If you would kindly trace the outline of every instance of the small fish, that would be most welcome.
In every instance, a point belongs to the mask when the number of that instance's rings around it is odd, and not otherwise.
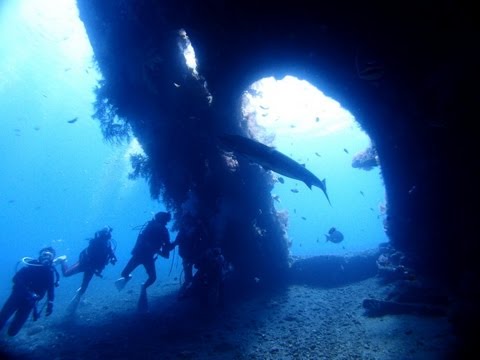
[[[40,129],[40,127],[39,126],[35,126],[34,129],[35,131],[39,131]]]
[[[277,194],[273,195],[272,196],[273,200],[274,200],[280,203],[280,200],[279,195],[275,195]]]
[[[377,81],[383,78],[383,77],[385,73],[385,66],[379,62],[377,61],[370,61],[365,63],[363,67],[361,69],[357,68],[357,72],[360,79],[370,81]]]
[[[78,117],[76,117],[72,119],[67,121],[67,122],[71,124],[76,122],[78,119]]]
[[[71,70],[71,68],[65,68],[64,71],[67,72]]]
[[[315,152],[315,156],[316,154],[319,158],[320,157],[322,156],[317,152]]]
[[[316,117],[315,121],[318,122],[320,121],[320,118],[318,117]]]
[[[291,189],[291,192],[296,193],[300,192],[299,191],[298,189]]]
[[[343,149],[346,154],[349,154],[349,151],[345,148]]]
[[[364,195],[363,191],[360,191],[360,193],[363,197]]]
[[[301,219],[306,220],[306,217],[302,216]]]
[[[278,177],[278,181],[282,184],[284,184],[284,182],[285,182],[283,177]]]
[[[329,230],[328,234],[325,234],[326,240],[326,242],[331,241],[329,242],[335,243],[339,243],[343,241],[344,237],[342,233],[335,229],[337,228],[333,227]]]
[[[355,65],[358,77],[363,80],[375,82],[381,80],[385,74],[386,65],[375,56],[368,55],[368,58],[365,58],[365,55],[360,54],[358,49],[355,58]]]

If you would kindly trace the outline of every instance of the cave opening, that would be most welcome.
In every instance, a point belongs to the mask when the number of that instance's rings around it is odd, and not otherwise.
[[[242,95],[242,128],[246,128],[251,137],[282,152],[307,168],[321,179],[326,179],[326,188],[333,203],[330,207],[316,187],[310,190],[301,181],[274,174],[275,183],[272,193],[276,210],[288,217],[288,236],[291,254],[295,256],[342,255],[376,248],[379,244],[389,241],[384,228],[387,204],[379,159],[372,141],[350,112],[307,81],[288,75],[283,78],[267,77],[254,82]],[[333,227],[342,232],[345,240],[338,243],[326,241],[328,232]]]
[[[243,66],[232,67],[228,60],[233,58],[218,39],[212,40],[212,46],[206,46],[205,40],[212,29],[204,24],[200,27],[192,21],[184,21],[178,17],[161,17],[167,21],[156,21],[158,13],[151,11],[139,11],[154,3],[121,2],[100,4],[88,0],[77,2],[83,6],[83,20],[88,26],[98,62],[86,61],[76,33],[45,35],[44,31],[35,31],[30,27],[26,29],[5,15],[12,4],[1,4],[0,9],[0,26],[9,29],[0,33],[2,46],[15,46],[14,51],[4,51],[0,57],[0,64],[6,77],[0,80],[0,91],[5,92],[2,109],[8,115],[2,125],[4,153],[16,155],[6,157],[4,164],[6,176],[2,177],[4,192],[1,197],[2,213],[0,217],[1,238],[7,241],[2,275],[4,284],[10,284],[11,266],[18,258],[34,251],[38,247],[51,244],[59,252],[73,258],[84,246],[81,237],[96,230],[100,223],[107,223],[115,229],[115,237],[120,240],[117,254],[121,260],[128,259],[136,233],[132,231],[158,210],[164,210],[163,195],[167,194],[169,209],[178,214],[188,212],[190,206],[195,210],[204,208],[204,217],[210,220],[209,227],[222,242],[229,260],[236,258],[234,270],[243,274],[253,287],[260,287],[273,280],[283,277],[284,253],[282,245],[274,242],[282,236],[282,218],[288,218],[287,239],[291,244],[288,251],[295,256],[308,258],[294,262],[291,273],[297,276],[292,283],[311,283],[320,288],[324,286],[336,286],[344,280],[352,281],[364,263],[355,263],[347,256],[351,252],[371,248],[389,239],[384,229],[387,206],[382,178],[383,169],[390,193],[391,233],[393,246],[400,245],[399,250],[407,248],[413,252],[418,249],[419,257],[424,269],[435,263],[436,255],[449,246],[437,248],[442,240],[447,238],[445,220],[457,224],[449,218],[436,218],[444,213],[435,209],[445,199],[432,201],[431,195],[436,194],[451,179],[450,175],[434,183],[426,182],[433,179],[438,169],[428,162],[429,156],[436,155],[435,165],[442,169],[444,165],[434,146],[428,156],[421,152],[430,145],[420,146],[414,142],[424,138],[437,141],[436,135],[427,138],[420,127],[412,125],[417,117],[408,118],[409,111],[401,111],[392,118],[388,109],[408,108],[410,104],[403,100],[410,98],[407,93],[414,98],[424,87],[421,80],[416,88],[408,87],[404,90],[395,82],[402,78],[414,62],[416,71],[419,57],[416,53],[412,62],[406,64],[396,57],[394,62],[390,61],[387,74],[398,72],[394,79],[388,77],[388,88],[370,84],[374,79],[364,76],[351,59],[352,41],[343,46],[344,34],[339,31],[344,22],[336,23],[338,27],[322,25],[321,32],[316,32],[314,28],[297,29],[281,40],[282,31],[257,31],[253,23],[243,21],[249,25],[241,31],[216,27],[213,35],[227,34],[234,37],[249,39],[247,47],[245,43],[238,43],[235,52],[243,45],[243,58],[236,63]],[[258,84],[250,81],[262,66],[245,65],[244,59],[257,59],[258,49],[248,35],[254,34],[262,46],[263,34],[268,34],[268,43],[285,45],[293,47],[284,53],[298,54],[302,59],[302,47],[293,44],[302,43],[302,32],[308,53],[303,54],[305,68],[314,63],[317,70],[322,68],[322,55],[336,53],[340,70],[331,77],[339,75],[337,90],[334,96],[343,95],[342,102],[352,109],[365,126],[369,125],[372,137],[375,132],[378,148],[382,150],[380,160],[372,151],[373,145],[367,135],[353,133],[360,128],[356,123],[350,127],[342,128],[342,122],[331,124],[334,130],[345,131],[343,136],[332,137],[334,132],[317,132],[306,126],[307,122],[296,118],[300,109],[317,106],[316,99],[297,106],[297,113],[286,112],[287,116],[281,126],[261,122],[272,117],[278,120],[281,114],[270,104],[264,102],[267,92]],[[272,173],[267,173],[259,167],[243,162],[239,176],[227,166],[214,143],[218,132],[230,131],[251,137],[276,148],[305,166],[321,179],[326,178],[328,191],[332,204],[331,208],[319,189],[309,190],[303,183]],[[105,322],[111,328],[112,313],[118,315],[121,320],[130,319],[125,315],[137,300],[137,292],[123,293],[120,302],[116,292],[112,293],[112,286],[103,286],[118,276],[119,267],[106,268],[105,279],[93,282],[87,305],[104,302],[104,307],[85,307],[86,312],[99,310],[97,314],[102,314],[108,305],[108,311],[105,317],[99,316],[79,317],[80,326],[86,318],[89,330],[100,329],[97,333],[91,331],[83,338],[76,338],[81,346],[80,350],[73,345],[73,351],[85,354],[85,350],[98,352],[98,342],[110,343],[120,332],[103,331],[104,327],[91,326]],[[325,308],[318,308],[319,299],[318,294],[310,297],[317,302],[310,307],[298,305],[312,311],[307,313],[305,327],[299,331],[296,318],[289,316],[272,318],[279,321],[265,321],[273,324],[277,335],[278,324],[293,324],[302,342],[304,337],[304,329],[310,330],[312,324],[325,326],[322,332],[331,340],[331,328],[340,323],[337,333],[341,334],[348,333],[340,328],[353,320],[355,324],[347,332],[360,339],[364,339],[365,327],[357,325],[372,322],[361,315],[358,300],[362,297],[356,284],[351,295],[352,308],[346,309],[347,302],[342,301],[346,294],[343,287],[337,293],[338,297],[325,302]],[[117,130],[121,124],[134,137],[132,142],[115,152],[104,143],[96,122],[89,122],[92,111],[91,105],[94,100],[92,88],[97,84],[100,69],[105,71],[105,99],[109,99],[122,112],[114,115],[119,122],[102,123],[106,129]],[[178,254],[171,262],[161,261],[157,262],[159,279],[157,283],[158,304],[171,301],[172,297],[163,297],[164,289],[178,287],[181,279],[175,271],[171,274],[171,266],[180,260]],[[67,20],[59,14],[53,3],[44,4],[38,1],[36,7],[32,7],[32,2],[21,2],[24,18],[41,14],[49,25],[67,24]],[[141,166],[150,158],[155,165],[155,172],[146,176],[139,171],[136,175],[146,178],[147,182],[132,182],[127,180],[132,154]],[[439,326],[426,327],[426,337],[415,332],[423,327],[420,320],[415,319],[407,325],[416,330],[405,329],[409,339],[422,339],[416,342],[426,348],[431,348],[430,343],[423,346],[434,328],[438,334]],[[63,281],[55,307],[61,309],[67,305],[71,294],[75,291],[77,282]],[[199,40],[198,55],[208,54],[209,58],[199,57],[202,61],[198,70],[193,48],[185,31],[178,30],[180,26],[192,26],[191,37]],[[363,343],[351,343],[349,338],[336,337],[338,344],[350,346],[352,353],[345,352],[341,346],[331,346],[344,353],[359,356],[355,351],[365,348]],[[325,242],[324,235],[333,225],[344,233],[345,239],[340,243]],[[244,92],[243,118],[234,119],[234,113],[241,108],[232,106],[233,98],[238,101],[248,79],[252,85]],[[256,318],[247,324],[247,333],[265,334]],[[377,332],[371,334],[370,339],[379,339],[380,348],[391,349],[388,340],[401,337],[379,337]],[[177,53],[170,50],[179,48],[183,51],[187,68],[191,71],[187,76],[179,64]],[[57,327],[45,326],[41,338],[57,339]],[[369,278],[378,272],[376,254],[370,258]],[[117,321],[119,331],[132,332],[132,322]],[[49,58],[35,55],[49,49],[45,43],[55,44],[57,51],[50,51]],[[465,317],[477,318],[464,303],[458,302],[467,311],[458,318],[465,321]],[[385,320],[382,333],[389,335],[391,328],[397,328],[393,322]],[[54,4],[70,4],[69,14],[78,19],[74,2],[58,2]],[[29,41],[20,41],[10,29],[20,29]],[[318,41],[313,53],[310,35],[318,36],[314,40],[332,38],[331,42]],[[323,117],[314,115],[309,118],[312,125],[321,125]],[[145,342],[158,343],[159,339],[158,332],[152,331],[152,337],[147,337]],[[468,186],[460,186],[454,194],[459,198],[469,190]],[[11,347],[22,348],[24,343],[31,347],[31,342],[24,342],[22,337],[19,342],[11,342]],[[444,271],[457,275],[461,270],[453,269],[440,262]],[[394,54],[403,48],[389,39]],[[168,329],[167,341],[162,343],[162,349],[172,352],[166,345],[171,337]],[[416,286],[420,282],[409,276],[405,280]],[[290,101],[292,96],[284,98],[277,95],[283,105]],[[370,346],[372,356],[377,356],[379,347]],[[431,66],[431,61],[425,61],[419,71]],[[185,344],[181,342],[182,351],[175,349],[176,353],[184,355]],[[412,347],[406,346],[403,354],[412,354]],[[132,353],[140,349],[144,344],[133,345]],[[23,241],[9,241],[18,237],[20,228]],[[228,348],[229,343],[219,343],[218,349]],[[436,335],[434,340],[446,343],[445,338]],[[60,321],[61,315],[55,310],[54,321]],[[330,310],[332,322],[324,321]],[[352,145],[351,140],[362,142],[362,146]],[[365,120],[369,113],[378,120]],[[464,213],[456,210],[457,215],[454,219],[461,218]],[[227,66],[232,68],[232,76],[224,70]],[[237,208],[242,201],[249,202],[245,207]],[[272,308],[276,309],[280,303],[271,301]],[[76,335],[82,335],[73,327],[68,327]],[[168,323],[157,319],[155,326]],[[238,322],[234,321],[230,329],[237,329]],[[87,55],[91,57],[91,49],[87,43]],[[365,296],[372,297],[370,290],[366,289]],[[295,307],[286,307],[288,315]],[[81,341],[95,339],[95,344]],[[269,349],[264,353],[268,357],[273,351]],[[288,28],[283,20],[280,29]],[[412,108],[429,112],[412,104]],[[439,295],[436,299],[443,301],[445,297]],[[55,65],[56,69],[52,71],[48,65]],[[458,251],[452,253],[452,257],[462,253]],[[140,323],[139,334],[143,330],[144,326]],[[418,111],[418,117],[425,115],[422,111]],[[209,343],[202,339],[200,346]],[[157,31],[141,32],[149,28]],[[421,298],[425,289],[421,288],[422,294],[414,300]],[[10,289],[4,286],[4,295]],[[262,343],[268,343],[262,334]],[[195,198],[196,193],[206,196]],[[134,281],[141,281],[143,277],[139,276]],[[416,85],[418,72],[414,72]],[[49,59],[56,54],[55,62]],[[275,211],[286,216],[276,216]],[[289,331],[286,336],[291,337],[293,332]],[[174,37],[170,29],[176,29]],[[362,75],[359,81],[354,75]],[[456,149],[454,154],[464,153]],[[164,174],[170,174],[165,182]],[[206,79],[211,87],[207,90]],[[346,97],[353,100],[347,104]],[[251,341],[255,346],[261,342]],[[386,167],[381,169],[379,161]],[[467,179],[467,175],[459,178],[463,180]],[[386,292],[378,293],[382,298]],[[140,165],[133,169],[142,170]],[[237,12],[230,12],[239,18]],[[296,298],[293,306],[299,304]],[[253,325],[258,331],[251,331]],[[237,331],[231,331],[238,338]],[[117,336],[123,342],[124,336]],[[159,314],[160,306],[154,314]],[[166,320],[172,319],[168,313]],[[268,229],[276,230],[269,234]],[[178,36],[182,41],[176,43]],[[301,293],[299,297],[308,298]],[[205,124],[209,127],[202,131]],[[340,44],[337,48],[331,44]],[[151,197],[148,192],[154,190]],[[305,152],[296,153],[297,149]],[[44,13],[35,9],[43,9]],[[26,46],[30,42],[34,46]],[[322,281],[317,280],[323,275]],[[315,24],[321,23],[315,19]],[[436,268],[432,267],[431,274]],[[272,79],[276,83],[281,81]]]

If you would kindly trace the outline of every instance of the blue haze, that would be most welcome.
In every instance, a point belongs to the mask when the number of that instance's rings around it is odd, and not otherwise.
[[[92,120],[94,95],[93,91],[99,77],[93,65],[91,49],[87,42],[86,50],[81,52],[86,34],[78,18],[63,25],[47,8],[52,5],[72,9],[74,2],[61,1],[49,2],[26,0],[7,2],[0,6],[0,153],[2,157],[2,170],[0,176],[0,245],[2,256],[0,264],[0,303],[4,302],[11,288],[11,280],[18,260],[25,256],[36,257],[41,246],[54,246],[58,255],[67,254],[70,265],[77,260],[79,252],[88,244],[86,238],[91,237],[95,231],[106,225],[113,227],[113,236],[118,245],[117,252],[119,261],[115,267],[107,266],[104,272],[104,279],[92,281],[91,287],[106,286],[112,292],[114,279],[118,277],[129,256],[138,232],[134,228],[145,223],[156,212],[164,208],[161,203],[151,200],[146,182],[142,179],[133,181],[126,178],[131,169],[128,156],[129,144],[113,145],[104,141],[97,121]],[[81,274],[68,279],[62,279],[56,298],[70,298],[81,281]],[[157,266],[161,280],[170,266],[168,262],[158,262]],[[57,27],[63,29],[63,33],[52,33],[51,29]],[[139,269],[137,278],[145,278],[143,269]],[[78,118],[73,124],[67,121]]]
[[[45,2],[37,0],[0,2],[0,151],[2,162],[0,177],[0,246],[2,257],[0,264],[0,302],[4,302],[9,293],[16,263],[24,256],[35,256],[42,246],[54,246],[58,255],[67,254],[71,264],[87,244],[86,238],[105,225],[113,226],[119,262],[115,267],[107,266],[103,278],[92,281],[91,288],[112,294],[113,283],[128,259],[138,231],[135,227],[144,223],[156,212],[164,208],[162,204],[150,198],[148,187],[144,180],[131,181],[127,178],[130,167],[128,158],[129,144],[115,145],[104,142],[97,122],[92,120],[94,96],[93,90],[99,78],[92,61],[91,49],[82,53],[77,27],[81,29],[81,36],[86,36],[79,20],[69,22],[64,33],[51,33],[51,25],[62,18],[44,12]],[[378,168],[369,172],[350,168],[351,155],[369,145],[365,138],[352,138],[348,132],[342,138],[323,138],[321,142],[310,139],[295,144],[297,154],[303,152],[302,160],[310,170],[321,178],[326,178],[331,208],[320,189],[309,190],[303,183],[285,178],[285,184],[277,184],[273,192],[279,195],[278,209],[287,209],[289,213],[289,236],[292,241],[292,254],[299,255],[339,254],[371,248],[386,240],[377,206],[384,201],[384,192]],[[60,303],[70,298],[82,279],[78,276],[63,280],[57,293]],[[177,256],[173,274],[168,276],[172,260],[157,262],[158,282],[173,281],[179,268]],[[342,244],[326,243],[324,235],[333,225],[346,235]],[[62,1],[46,2],[52,6],[71,8],[74,2]],[[289,143],[277,144],[278,149],[289,155]],[[146,278],[142,268],[133,273],[140,279]],[[24,14],[28,2],[29,16]],[[350,156],[343,152],[348,147]],[[73,124],[67,121],[78,118]],[[298,193],[290,192],[297,187]]]

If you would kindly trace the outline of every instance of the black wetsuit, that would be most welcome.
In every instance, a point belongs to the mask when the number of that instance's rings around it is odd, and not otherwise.
[[[193,281],[192,292],[199,291],[200,293],[209,304],[207,305],[222,305],[224,296],[224,279],[227,269],[227,265],[224,257],[222,254],[221,249],[217,247],[208,249],[204,252],[195,265],[198,271],[195,274]]]
[[[81,272],[84,272],[82,283],[79,292],[84,294],[94,274],[100,275],[103,270],[110,260],[111,261],[116,262],[116,257],[112,248],[110,241],[101,239],[93,238],[90,242],[89,246],[80,253],[79,261],[69,268],[68,269],[64,261],[62,264],[62,272],[65,277],[68,277]]]
[[[140,265],[143,265],[148,275],[148,280],[142,285],[145,289],[156,281],[155,254],[159,253],[162,257],[168,257],[168,254],[171,248],[170,237],[167,229],[164,224],[154,220],[150,220],[137,239],[137,241],[132,251],[132,256],[120,275],[125,278],[129,278],[132,271]]]
[[[178,245],[179,249],[179,254],[182,259],[182,263],[184,272],[184,282],[185,286],[189,285],[193,279],[192,270],[193,265],[205,249],[207,241],[205,232],[201,224],[186,224],[178,233],[175,241],[172,245],[174,246]]]
[[[29,266],[24,267],[17,272],[13,278],[13,287],[12,292],[0,312],[0,329],[2,329],[9,318],[14,314],[14,317],[8,329],[8,335],[13,336],[17,334],[26,321],[30,313],[38,301],[42,299],[47,292],[47,299],[52,305],[54,298],[54,290],[56,274],[55,269],[51,266],[43,266],[38,260],[32,260]]]

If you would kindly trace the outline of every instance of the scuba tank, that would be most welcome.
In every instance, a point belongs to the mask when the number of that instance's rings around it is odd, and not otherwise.
[[[31,257],[25,256],[26,257],[22,257],[19,261],[18,260],[15,266],[15,274],[19,271],[18,267],[20,263],[22,263],[26,266],[34,266],[38,267],[40,266],[44,266],[43,264],[39,263],[37,259]],[[58,287],[59,285],[60,276],[59,273],[53,264],[54,264],[53,262],[50,267],[54,273],[55,278],[54,283],[55,287]]]

